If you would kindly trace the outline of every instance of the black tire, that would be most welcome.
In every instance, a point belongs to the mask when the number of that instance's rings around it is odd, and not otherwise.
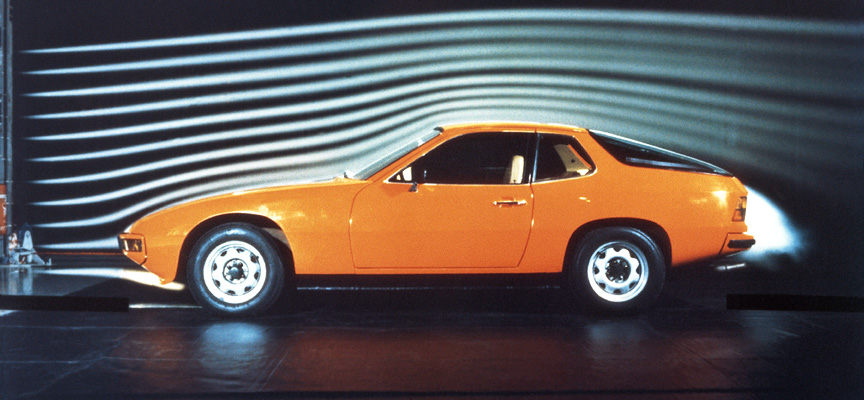
[[[643,311],[654,303],[662,290],[665,280],[666,267],[663,255],[656,243],[646,234],[638,229],[626,227],[600,228],[589,233],[583,238],[568,265],[567,283],[568,289],[583,310],[594,313],[599,312],[605,314],[627,314]]]
[[[285,275],[283,263],[270,237],[256,226],[243,223],[229,223],[211,229],[197,241],[190,254],[187,264],[187,273],[189,289],[194,298],[205,310],[222,317],[246,317],[260,314],[270,308],[276,300],[280,298],[285,282]]]

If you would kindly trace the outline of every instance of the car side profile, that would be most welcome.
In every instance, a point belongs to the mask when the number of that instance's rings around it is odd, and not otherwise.
[[[352,177],[342,177],[323,182],[256,189],[191,201],[157,211],[138,220],[118,237],[123,253],[167,283],[184,276],[192,295],[203,308],[222,316],[251,316],[269,309],[297,275],[524,274],[562,274],[567,291],[584,308],[613,313],[639,311],[651,305],[661,292],[668,268],[713,259],[745,250],[755,243],[745,224],[747,190],[727,171],[690,157],[598,131],[559,125],[524,123],[475,123],[436,128],[421,140],[377,162]]]

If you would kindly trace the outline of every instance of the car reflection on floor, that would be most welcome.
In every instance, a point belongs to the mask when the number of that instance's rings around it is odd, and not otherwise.
[[[726,310],[725,294],[783,287],[776,277],[744,268],[722,272],[709,268],[673,273],[656,309],[639,316],[605,318],[573,312],[555,287],[493,287],[398,290],[301,290],[290,299],[292,304],[261,317],[242,320],[216,320],[193,306],[186,292],[164,290],[127,280],[36,274],[31,286],[39,291],[64,279],[72,286],[76,279],[90,279],[94,286],[73,293],[77,296],[128,296],[133,308],[124,313],[22,311],[0,316],[0,378],[5,398],[42,397],[57,395],[94,396],[153,396],[212,395],[231,397],[260,392],[270,396],[393,397],[432,396],[436,398],[469,397],[476,394],[505,398],[593,395],[679,396],[712,395],[722,398],[836,396],[850,398],[864,393],[860,376],[864,354],[864,314],[834,313]]]

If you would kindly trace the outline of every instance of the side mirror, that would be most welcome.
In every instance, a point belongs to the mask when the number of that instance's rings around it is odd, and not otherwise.
[[[416,168],[410,166],[397,173],[398,181],[403,182],[411,182],[412,184],[408,192],[418,192],[418,183],[426,183],[427,172],[425,168],[419,170],[419,174],[414,173]]]

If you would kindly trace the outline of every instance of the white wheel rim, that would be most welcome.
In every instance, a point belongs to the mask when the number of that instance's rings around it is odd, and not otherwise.
[[[209,293],[220,301],[231,304],[243,304],[255,298],[262,290],[267,278],[267,265],[261,254],[254,246],[242,241],[230,241],[221,244],[209,252],[202,268],[205,285]]]
[[[611,242],[599,247],[592,255],[587,266],[588,281],[595,294],[606,301],[615,302],[623,302],[631,300],[642,292],[648,280],[648,264],[644,253],[636,246],[626,242]]]

